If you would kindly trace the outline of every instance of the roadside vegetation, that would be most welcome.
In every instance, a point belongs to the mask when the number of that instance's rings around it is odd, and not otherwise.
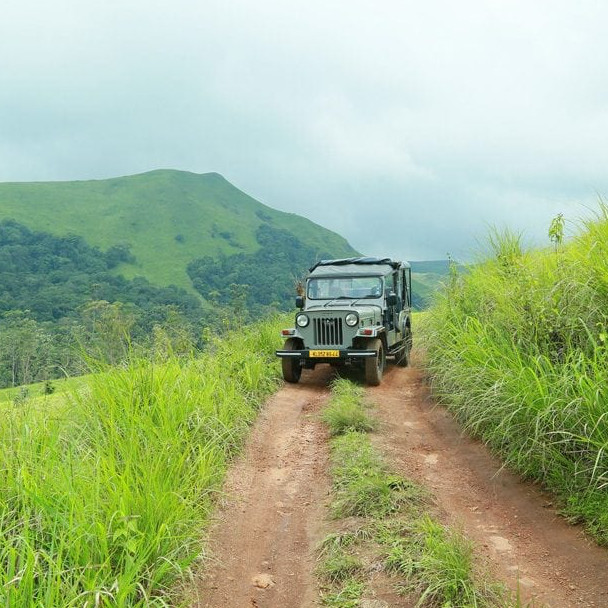
[[[503,588],[490,582],[474,563],[472,544],[458,531],[448,529],[432,516],[432,499],[423,488],[392,471],[373,446],[367,433],[378,426],[364,400],[363,388],[343,378],[333,384],[333,395],[322,416],[331,432],[331,471],[333,488],[330,509],[335,531],[327,535],[319,548],[317,572],[320,581],[322,605],[338,608],[352,608],[374,600],[378,593],[407,595],[418,606],[462,608],[506,607],[519,605]]]
[[[0,426],[0,604],[13,607],[143,607],[176,605],[179,601],[180,585],[192,564],[201,556],[203,530],[229,461],[238,450],[261,402],[277,387],[279,375],[274,353],[280,324],[275,319],[218,339],[209,338],[206,351],[195,358],[178,358],[166,353],[156,359],[131,358],[130,363],[94,374],[49,406],[41,409],[37,401],[3,401]]]
[[[548,234],[554,246],[541,251],[524,251],[518,234],[494,232],[490,237],[494,256],[463,274],[454,273],[425,320],[425,346],[434,395],[448,406],[469,431],[486,442],[510,467],[554,492],[565,515],[575,522],[582,522],[600,544],[608,545],[608,206],[602,204],[595,220],[583,223],[580,233],[566,244],[564,240],[564,221],[561,215],[552,221]]]

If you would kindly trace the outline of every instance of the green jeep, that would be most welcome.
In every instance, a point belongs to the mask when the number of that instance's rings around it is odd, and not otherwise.
[[[295,315],[295,328],[281,330],[286,339],[283,349],[275,351],[282,360],[283,377],[287,382],[298,383],[303,369],[313,369],[318,363],[328,363],[336,367],[353,366],[364,370],[366,382],[371,385],[380,384],[387,357],[392,357],[398,366],[407,366],[412,344],[411,319],[411,269],[409,264],[385,258],[349,258],[345,259],[320,261],[311,268],[306,279],[305,294],[296,297],[296,307],[301,310]]]

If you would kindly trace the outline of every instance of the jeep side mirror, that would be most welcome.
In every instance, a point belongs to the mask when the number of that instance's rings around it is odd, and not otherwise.
[[[397,303],[397,294],[394,292],[390,292],[387,296],[387,305],[390,306],[395,306]]]
[[[304,297],[300,295],[297,295],[295,301],[295,306],[300,309],[302,309],[304,306]]]

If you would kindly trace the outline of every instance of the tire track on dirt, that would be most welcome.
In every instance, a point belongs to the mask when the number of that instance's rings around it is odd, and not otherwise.
[[[608,608],[608,552],[587,539],[578,527],[569,526],[554,510],[549,496],[505,470],[481,443],[466,437],[449,412],[432,401],[421,369],[388,367],[381,386],[366,389],[382,427],[371,438],[395,470],[429,488],[435,498],[438,514],[446,523],[463,529],[482,561],[489,564],[493,575],[513,589],[519,584],[522,599],[549,608]],[[318,586],[314,577],[315,549],[329,527],[326,522],[329,487],[327,434],[317,416],[329,395],[328,385],[334,373],[328,366],[304,374],[300,384],[283,386],[264,406],[241,458],[230,468],[224,490],[226,494],[211,530],[208,548],[210,553],[193,608],[307,608],[318,605]],[[390,606],[408,606],[412,603],[405,597]]]
[[[315,605],[318,592],[314,577],[314,550],[322,535],[329,484],[327,473],[327,435],[319,420],[318,411],[329,396],[328,383],[333,370],[321,368],[303,378],[301,384],[284,386],[263,407],[243,454],[230,469],[224,489],[225,497],[211,531],[209,540],[210,562],[198,589],[198,601],[192,605],[200,608],[295,608]]]
[[[392,368],[387,371],[381,386],[368,389],[369,398],[376,404],[376,411],[382,427],[374,436],[374,441],[399,471],[429,488],[434,495],[439,511],[450,525],[461,526],[468,537],[474,541],[477,551],[489,560],[494,574],[514,590],[519,582],[522,598],[527,601],[533,599],[550,608],[573,608],[608,607],[608,551],[597,546],[583,535],[580,529],[569,525],[553,509],[550,497],[531,484],[522,482],[517,476],[501,468],[501,463],[479,442],[466,437],[449,412],[432,401],[422,371],[416,368],[400,369]]]

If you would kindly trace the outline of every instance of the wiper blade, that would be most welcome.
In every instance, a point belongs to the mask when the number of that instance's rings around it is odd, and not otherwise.
[[[326,303],[325,302],[324,307],[328,307],[329,306],[334,302],[338,300],[344,300],[344,299],[348,300],[352,300],[353,298],[350,296],[339,296],[332,299]]]

